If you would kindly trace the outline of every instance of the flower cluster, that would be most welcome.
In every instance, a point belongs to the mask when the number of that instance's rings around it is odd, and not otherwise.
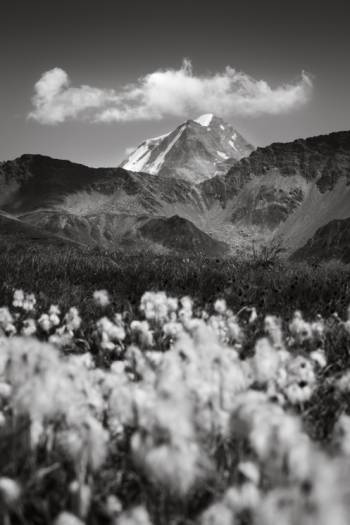
[[[191,507],[193,498],[212,493],[209,506],[199,508],[195,519],[202,525],[229,525],[242,522],[273,525],[277,524],[312,523],[345,525],[350,506],[346,485],[349,480],[347,466],[350,460],[350,419],[343,409],[334,415],[334,429],[327,449],[312,439],[303,418],[324,385],[328,383],[340,408],[350,389],[350,372],[346,370],[332,378],[326,377],[327,361],[325,347],[327,324],[321,317],[306,322],[298,311],[288,323],[275,316],[261,316],[253,306],[234,313],[222,298],[207,309],[200,308],[188,296],[177,300],[163,292],[146,292],[141,299],[139,316],[114,312],[108,293],[103,290],[94,293],[92,299],[98,306],[92,341],[84,345],[84,321],[76,307],[64,309],[54,304],[42,310],[34,295],[15,290],[12,306],[0,308],[0,444],[19,443],[18,465],[14,456],[0,460],[0,509],[7,521],[16,523],[18,508],[29,515],[37,507],[28,505],[32,494],[40,494],[47,478],[46,505],[45,523],[76,525],[101,521],[113,525],[150,525],[154,522],[184,522],[189,518],[175,514]],[[60,482],[64,504],[57,506],[57,496],[51,494],[55,472]],[[19,463],[23,457],[31,459],[24,469]],[[338,323],[347,332],[349,320]],[[135,493],[134,505],[130,504],[129,492]],[[163,508],[175,516],[159,515]]]

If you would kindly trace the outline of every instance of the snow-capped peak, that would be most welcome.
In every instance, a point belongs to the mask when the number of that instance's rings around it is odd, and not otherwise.
[[[188,120],[169,133],[161,136],[146,140],[136,148],[122,164],[123,168],[130,171],[143,172],[153,175],[182,178],[193,183],[198,183],[216,175],[226,173],[231,165],[252,152],[254,148],[246,142],[244,138],[237,133],[232,126],[212,114],[207,114],[199,117],[195,120]]]
[[[193,121],[199,124],[203,127],[208,127],[214,117],[214,115],[212,114],[206,114],[202,115]]]
[[[137,172],[143,170],[147,164],[150,158],[153,149],[154,149],[171,133],[168,133],[163,135],[145,140],[138,148],[135,148],[129,156],[127,160],[123,165],[124,169]]]

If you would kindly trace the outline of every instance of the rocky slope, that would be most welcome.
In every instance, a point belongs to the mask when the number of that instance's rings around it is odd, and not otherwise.
[[[4,213],[0,213],[0,248],[1,250],[19,245],[23,246],[24,245],[29,247],[33,245],[48,245],[46,244],[54,245],[58,247],[65,247],[74,246],[84,248],[84,244],[79,239],[75,240],[63,235],[61,231],[58,231],[56,236],[52,231],[46,231],[42,226],[38,227],[27,223]]]
[[[340,260],[347,264],[350,264],[350,218],[340,220],[335,220],[331,221],[317,230],[311,239],[309,239],[305,245],[297,250],[292,257],[295,260],[305,260],[305,259],[313,261],[328,260]]]
[[[44,238],[48,241],[47,232],[52,232],[54,239],[58,236],[89,246],[100,246],[110,250],[122,248],[128,251],[151,249],[158,252],[200,253],[210,256],[221,256],[227,251],[227,246],[219,240],[213,239],[193,224],[195,217],[201,217],[205,210],[206,206],[198,189],[182,179],[171,179],[126,171],[120,168],[95,169],[65,161],[37,155],[24,155],[18,159],[0,164],[0,182],[1,210],[16,219],[16,224],[30,225],[36,231],[43,231]],[[179,233],[174,232],[177,225]]]
[[[60,236],[93,248],[98,247],[108,250],[123,250],[129,253],[136,253],[140,251],[152,251],[156,253],[174,253],[182,255],[189,255],[194,254],[215,257],[224,256],[228,251],[228,246],[224,243],[212,238],[198,228],[191,221],[176,215],[170,217],[143,215],[135,215],[124,213],[106,213],[102,212],[80,216],[59,210],[55,211],[39,210],[21,216],[21,220],[26,224],[36,229],[42,228],[53,233],[55,237]]]
[[[249,157],[241,159],[223,176],[217,176],[196,185],[181,178],[128,171],[121,168],[95,169],[46,157],[25,155],[13,161],[0,164],[0,209],[28,225],[90,245],[100,245],[109,249],[120,247],[132,250],[139,248],[191,253],[224,254],[229,246],[231,253],[252,248],[252,243],[265,243],[279,238],[290,254],[307,246],[317,246],[309,243],[320,229],[335,221],[350,219],[350,132],[340,132],[284,144],[280,143],[255,150]],[[346,234],[339,235],[339,245],[346,243]]]
[[[268,239],[275,237],[280,237],[290,253],[304,245],[320,227],[335,219],[342,219],[350,216],[350,132],[339,132],[323,136],[300,140],[289,143],[277,143],[265,148],[260,148],[231,168],[225,177],[216,177],[201,184],[200,188],[212,206],[219,201],[222,208],[227,211],[227,220],[237,228],[246,231],[249,236],[258,235],[257,231]]]
[[[254,149],[232,126],[216,116],[210,114],[204,115],[195,120],[189,120],[178,127],[172,132],[162,136],[146,140],[121,164],[124,169],[137,172],[143,172],[160,176],[181,178],[192,183],[198,183],[214,176],[226,174],[230,167],[242,158],[250,154]]]

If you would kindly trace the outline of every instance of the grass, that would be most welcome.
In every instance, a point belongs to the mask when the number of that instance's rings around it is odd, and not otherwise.
[[[0,303],[7,304],[14,288],[22,288],[26,291],[36,293],[44,303],[60,303],[64,308],[76,304],[85,316],[89,316],[92,307],[91,296],[95,289],[108,289],[117,308],[134,309],[143,293],[148,290],[164,290],[176,296],[190,295],[200,304],[210,303],[219,296],[224,297],[230,307],[236,311],[246,305],[254,305],[261,313],[282,314],[289,318],[296,309],[302,310],[305,316],[312,317],[319,313],[327,317],[335,311],[342,315],[350,302],[350,267],[337,263],[313,265],[278,260],[266,262],[258,259],[215,259],[156,256],[147,253],[141,256],[126,256],[118,253],[107,254],[96,251],[69,250],[43,246],[2,250],[0,254]]]

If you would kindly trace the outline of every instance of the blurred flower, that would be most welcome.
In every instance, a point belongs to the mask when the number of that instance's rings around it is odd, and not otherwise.
[[[110,495],[107,497],[106,504],[106,509],[107,513],[110,518],[114,518],[118,516],[122,511],[123,509],[121,501],[114,495]]]
[[[35,334],[37,330],[36,323],[34,319],[25,319],[23,322],[21,333],[24,336],[31,336]]]
[[[217,313],[221,315],[225,313],[227,309],[226,301],[223,299],[217,299],[214,304],[214,308]]]
[[[20,497],[21,493],[21,489],[17,482],[10,478],[6,477],[0,477],[0,500],[4,501],[5,506],[10,507],[14,506],[18,501]]]
[[[0,328],[4,331],[6,335],[11,335],[17,332],[14,324],[14,319],[9,310],[7,307],[1,307],[0,310]]]
[[[61,512],[54,522],[54,525],[84,525],[84,522],[82,521],[77,517],[69,512]]]
[[[96,304],[97,304],[102,307],[105,307],[109,305],[110,301],[108,292],[105,290],[96,290],[93,294],[93,298]]]
[[[256,464],[252,462],[248,461],[244,462],[240,462],[238,465],[238,471],[243,475],[245,479],[257,485],[259,484],[260,477],[260,473],[258,468]]]
[[[118,519],[118,525],[152,525],[149,515],[146,509],[142,506],[138,506],[121,514]]]
[[[130,327],[131,333],[135,335],[137,343],[143,348],[150,348],[153,344],[153,334],[147,321],[139,321],[135,320],[131,322]]]
[[[78,309],[74,307],[71,307],[68,312],[65,316],[65,318],[64,318],[67,329],[74,332],[75,331],[79,329],[81,324],[81,319],[79,315]]]
[[[24,303],[25,297],[23,290],[19,289],[17,291],[16,289],[13,295],[13,299],[12,303],[15,308],[22,308]]]

